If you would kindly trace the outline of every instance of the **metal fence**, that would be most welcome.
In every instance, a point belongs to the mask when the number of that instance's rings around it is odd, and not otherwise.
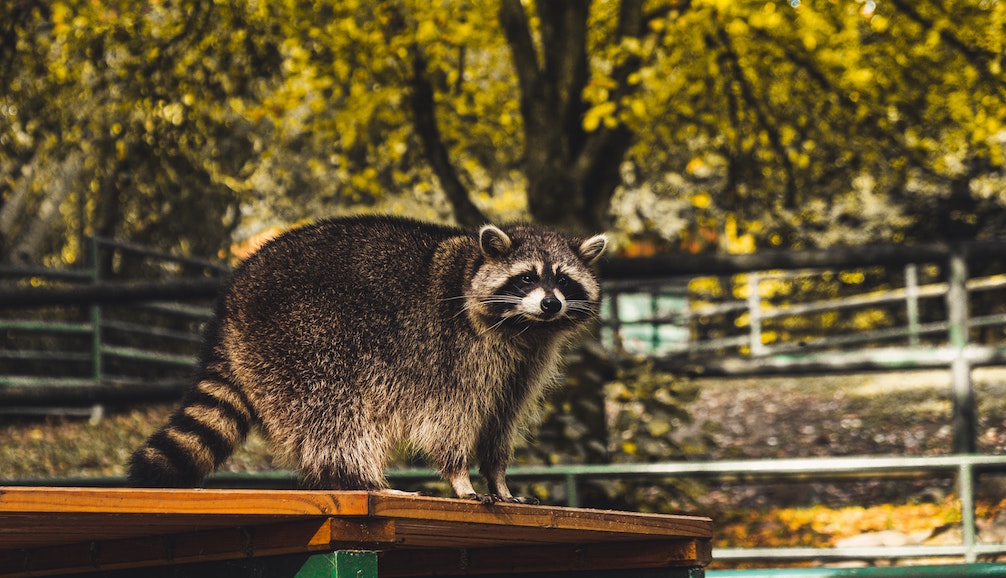
[[[890,247],[793,253],[771,252],[747,256],[660,257],[612,263],[607,272],[607,300],[601,337],[614,351],[652,357],[662,369],[697,376],[739,376],[843,373],[859,371],[897,371],[943,368],[950,372],[954,439],[951,454],[943,456],[824,458],[666,465],[675,475],[739,476],[745,479],[830,480],[849,475],[897,479],[909,471],[954,476],[961,502],[961,545],[884,548],[843,548],[717,549],[716,560],[825,560],[959,556],[968,562],[1006,554],[1006,544],[980,544],[975,532],[975,495],[978,476],[1006,472],[1006,456],[976,455],[977,405],[970,375],[973,367],[1006,365],[1006,242]]]
[[[90,238],[88,246],[88,265],[79,269],[60,269],[7,266],[0,269],[0,413],[73,413],[73,406],[99,402],[177,398],[188,382],[201,345],[200,326],[212,316],[211,297],[228,269],[219,263],[164,254],[142,247],[100,238]],[[146,281],[132,280],[139,275]]]
[[[602,269],[606,294],[601,337],[615,356],[644,355],[655,359],[658,367],[692,375],[751,375],[947,368],[952,376],[954,446],[950,455],[834,458],[594,466],[518,467],[511,472],[515,478],[560,480],[570,505],[578,505],[580,484],[595,478],[699,478],[796,481],[917,476],[954,477],[961,501],[962,543],[955,546],[859,549],[723,549],[714,552],[718,560],[784,560],[950,556],[973,562],[983,557],[1006,555],[1006,544],[979,544],[975,531],[975,494],[978,477],[1006,472],[1006,456],[975,455],[976,402],[970,378],[971,368],[1006,363],[1006,242],[799,252],[767,252],[745,256],[678,256],[610,260]],[[0,268],[0,278],[10,282],[0,288],[0,336],[6,339],[0,353],[0,408],[30,410],[56,402],[66,404],[177,396],[198,350],[198,326],[211,315],[210,298],[226,269],[215,264],[143,251],[137,247],[95,238],[91,247],[91,267],[82,271]],[[140,283],[99,274],[103,266],[123,261],[128,254],[144,262],[160,279]],[[391,479],[434,478],[430,471],[390,471]],[[45,374],[17,374],[15,367],[46,369]]]

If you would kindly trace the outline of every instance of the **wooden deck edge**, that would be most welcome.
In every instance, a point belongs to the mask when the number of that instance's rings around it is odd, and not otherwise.
[[[382,552],[382,576],[515,572],[535,570],[645,568],[706,565],[710,560],[712,523],[709,518],[509,504],[486,505],[466,500],[415,497],[379,492],[340,492],[284,490],[162,490],[74,488],[0,488],[0,578],[10,578],[125,569],[329,551],[348,547]]]
[[[565,571],[593,571],[706,566],[712,561],[712,549],[710,540],[689,539],[685,540],[651,540],[613,543],[569,544],[541,546],[514,546],[489,548],[430,550],[408,549],[393,549],[379,553],[379,567],[382,578],[401,578],[417,576],[448,576]]]
[[[168,535],[85,542],[0,552],[0,577],[9,578],[140,568],[190,562],[200,562],[314,551],[325,551],[331,548],[331,528],[328,519],[307,519],[255,527],[237,527]]]
[[[369,492],[361,491],[254,490],[116,488],[29,487],[0,486],[0,515],[7,512],[30,513],[97,513],[120,514],[202,514],[210,515],[235,514],[250,516],[309,516],[313,515],[366,516],[370,514]]]
[[[576,531],[633,534],[639,539],[662,536],[671,537],[712,538],[712,520],[707,517],[657,514],[595,509],[497,503],[488,505],[466,500],[409,496],[371,492],[370,497],[370,511],[374,517],[412,520],[416,519],[445,522],[452,522],[535,528],[564,529]]]

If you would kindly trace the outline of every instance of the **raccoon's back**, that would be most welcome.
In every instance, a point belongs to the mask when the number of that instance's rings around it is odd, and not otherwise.
[[[443,301],[434,295],[433,285],[443,283],[444,273],[435,262],[435,256],[444,242],[463,234],[460,230],[390,218],[363,218],[326,221],[290,232],[268,243],[238,268],[224,298],[224,327],[222,334],[229,352],[248,366],[266,368],[275,381],[317,382],[343,376],[330,373],[376,355],[391,365],[416,356],[415,346],[432,334],[450,332],[438,324],[437,309]],[[460,280],[452,291],[460,295]]]
[[[434,273],[431,269],[434,252],[444,240],[463,234],[459,230],[400,219],[372,217],[364,218],[329,220],[289,232],[269,242],[241,265],[235,273],[227,296],[228,300],[240,307],[244,296],[257,298],[256,305],[268,308],[294,301],[336,300],[342,304],[358,301],[369,304],[383,300],[393,302],[411,297],[428,284]]]

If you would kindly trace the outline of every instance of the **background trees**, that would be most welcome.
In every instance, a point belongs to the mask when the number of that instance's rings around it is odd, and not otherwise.
[[[366,207],[470,224],[492,219],[526,218],[568,228],[609,228],[671,248],[748,250],[755,245],[800,246],[995,235],[1006,213],[1003,181],[1006,78],[1002,69],[1005,7],[992,1],[803,2],[691,0],[657,2],[472,0],[440,3],[377,1],[244,3],[3,0],[0,11],[0,255],[12,261],[73,261],[79,257],[81,235],[99,233],[206,256],[261,228]]]

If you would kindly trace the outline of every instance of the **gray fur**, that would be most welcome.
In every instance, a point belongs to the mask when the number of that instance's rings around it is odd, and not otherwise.
[[[167,424],[133,455],[129,474],[134,484],[150,486],[194,485],[228,456],[256,423],[277,448],[295,463],[310,486],[341,489],[376,489],[385,487],[383,469],[394,449],[404,443],[432,458],[459,496],[478,499],[469,479],[469,456],[474,454],[489,485],[491,499],[512,500],[504,475],[520,421],[536,412],[543,391],[554,378],[563,342],[597,314],[600,287],[590,267],[607,245],[603,236],[580,239],[526,226],[486,227],[474,232],[391,218],[375,217],[326,221],[287,233],[269,243],[238,267],[220,301],[216,320],[208,332],[202,368],[196,385]]]

